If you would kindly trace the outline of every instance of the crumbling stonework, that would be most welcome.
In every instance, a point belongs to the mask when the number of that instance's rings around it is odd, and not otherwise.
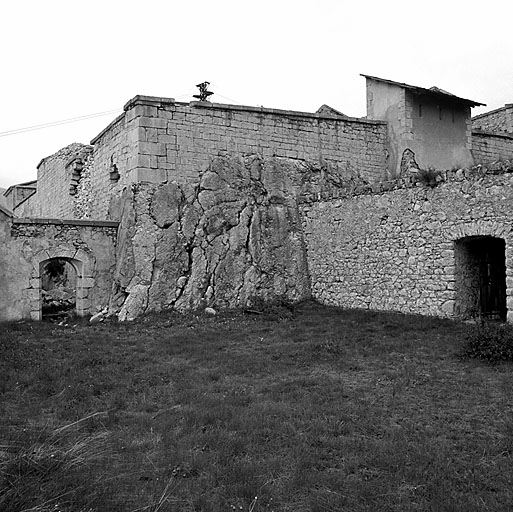
[[[70,190],[75,190],[80,180],[79,176],[83,166],[91,159],[92,147],[78,143],[73,143],[41,161],[38,166],[38,172],[37,193],[28,198],[23,205],[23,216],[46,218],[75,218],[75,207],[74,194],[70,194]],[[21,211],[15,212],[20,216]]]

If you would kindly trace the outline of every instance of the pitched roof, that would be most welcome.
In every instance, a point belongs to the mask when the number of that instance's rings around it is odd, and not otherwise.
[[[37,186],[37,180],[32,180],[32,181],[16,184],[9,186],[3,193],[4,196],[7,196],[11,190],[18,187],[23,188],[23,187],[30,188],[36,188]]]
[[[335,116],[337,117],[348,118],[348,116],[339,111],[332,107],[326,104],[323,104],[316,112],[317,114]]]
[[[471,107],[480,106],[486,106],[485,104],[456,96],[444,90],[437,87],[432,87],[428,89],[421,87],[398,82],[368,75],[360,74],[365,78],[385,83],[407,89],[416,94],[425,94],[433,96],[444,97],[447,99],[456,103],[465,104]]]

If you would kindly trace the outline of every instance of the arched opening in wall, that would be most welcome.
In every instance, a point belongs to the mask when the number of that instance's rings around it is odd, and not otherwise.
[[[77,270],[72,262],[66,258],[51,258],[41,264],[41,294],[42,298],[41,307],[42,319],[48,321],[58,321],[75,314],[76,308],[77,286],[77,279],[78,275]]]
[[[506,301],[506,282],[505,243],[504,239],[488,236],[473,236],[457,240],[454,245],[455,253],[455,278],[456,292],[455,313],[462,318],[479,318],[505,321],[507,312]]]

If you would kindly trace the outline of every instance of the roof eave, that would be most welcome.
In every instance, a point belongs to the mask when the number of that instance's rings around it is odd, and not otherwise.
[[[406,89],[418,94],[426,94],[432,96],[436,96],[451,100],[453,102],[467,105],[471,107],[486,106],[485,104],[464,98],[459,97],[451,94],[446,94],[439,91],[435,91],[417,86],[415,86],[408,84],[394,81],[373,76],[364,74],[359,75],[368,79],[373,80],[385,83]]]

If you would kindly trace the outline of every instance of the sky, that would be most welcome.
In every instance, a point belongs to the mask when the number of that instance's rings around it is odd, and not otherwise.
[[[0,89],[2,104],[0,119],[0,188],[37,179],[37,166],[41,159],[74,142],[88,143],[121,112],[125,103],[137,94],[168,97],[190,102],[199,82],[210,81],[211,101],[313,112],[325,103],[352,117],[365,117],[365,80],[361,73],[424,87],[437,86],[456,95],[488,105],[472,110],[474,115],[513,103],[513,39],[509,25],[513,8],[506,0],[481,2],[452,0],[423,2],[395,0],[261,0],[250,2],[239,0],[158,0],[122,1],[19,0],[2,2],[0,9]],[[81,117],[90,118],[14,134],[8,132]]]

